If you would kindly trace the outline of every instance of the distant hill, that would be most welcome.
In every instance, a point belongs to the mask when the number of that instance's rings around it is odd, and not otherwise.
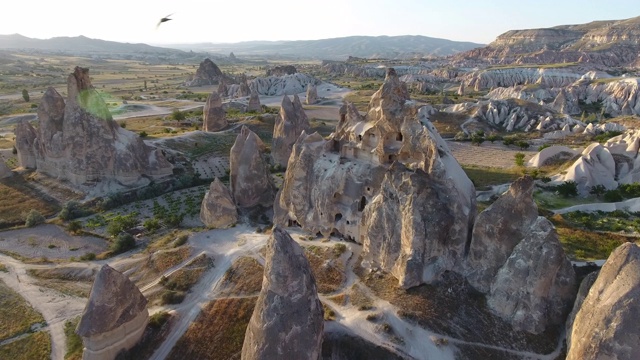
[[[640,54],[640,17],[622,20],[596,21],[584,24],[572,25],[565,25],[540,29],[512,30],[499,35],[495,41],[484,47],[461,53],[454,57],[459,60],[471,59],[488,61],[494,63],[516,63],[520,64],[535,63],[570,62],[581,62],[612,66],[636,66],[640,65],[638,58]]]
[[[72,37],[56,37],[48,39],[38,39],[26,37],[18,34],[0,35],[0,49],[30,50],[49,51],[57,51],[77,53],[128,53],[165,54],[172,53],[174,54],[183,53],[183,51],[171,48],[156,47],[141,43],[123,43],[89,38],[84,36]]]
[[[365,58],[382,58],[397,59],[433,56],[446,56],[483,46],[483,44],[467,42],[461,42],[423,36],[410,36],[355,36],[315,40],[285,41],[255,41],[225,44],[204,43],[196,44],[176,44],[168,46],[186,50],[203,51],[225,54],[232,52],[236,55],[269,56],[275,55],[305,58],[345,60],[350,56]]]

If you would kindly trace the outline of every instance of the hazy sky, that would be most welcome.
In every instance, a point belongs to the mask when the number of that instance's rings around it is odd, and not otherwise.
[[[463,41],[489,43],[498,35],[508,30],[533,28],[582,23],[597,20],[622,19],[640,16],[639,0],[467,0],[297,0],[235,0],[231,1],[215,0],[202,1],[198,0],[101,0],[5,0],[0,23],[0,34],[18,33],[29,37],[42,38],[83,35],[89,37],[124,42],[143,42],[153,44],[203,42],[233,42],[253,40],[304,40],[359,35],[421,35]],[[156,27],[158,19],[171,13],[173,20]]]

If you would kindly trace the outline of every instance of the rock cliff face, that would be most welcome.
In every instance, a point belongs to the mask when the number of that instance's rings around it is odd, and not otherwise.
[[[467,74],[462,78],[467,87],[472,88],[477,91],[501,87],[509,87],[519,85],[537,84],[548,87],[560,87],[567,86],[580,79],[581,75],[579,72],[575,71],[559,69],[529,68],[519,68],[497,69],[488,69],[475,71]]]
[[[579,308],[572,324],[568,323],[567,332],[568,360],[615,359],[635,359],[640,358],[640,330],[637,325],[637,320],[640,316],[640,249],[636,244],[626,243],[617,248],[609,257],[597,276],[582,304],[576,303]]]
[[[511,323],[514,328],[527,331],[535,334],[543,332],[549,325],[556,325],[563,322],[573,303],[575,296],[575,274],[571,265],[566,257],[552,225],[547,219],[538,216],[536,206],[532,196],[533,188],[533,178],[523,177],[514,182],[506,193],[479,215],[473,229],[473,234],[465,264],[467,281],[480,292],[487,294],[487,304],[496,313]]]
[[[622,20],[598,21],[585,24],[557,26],[552,28],[523,30],[512,30],[500,35],[497,39],[486,47],[474,49],[454,56],[454,62],[462,62],[470,60],[484,60],[490,63],[511,64],[528,64],[577,62],[610,66],[628,66],[634,64],[637,60],[637,54],[640,47],[640,17]]]
[[[230,186],[233,197],[237,206],[242,208],[246,208],[261,205],[267,207],[272,206],[274,197],[275,189],[271,179],[268,167],[262,157],[265,146],[258,136],[245,126],[243,126],[235,141],[230,153]]]
[[[318,101],[318,97],[317,88],[315,85],[311,84],[307,86],[306,99],[305,103],[309,105],[314,104]]]
[[[105,264],[97,274],[85,309],[75,332],[82,337],[84,345],[83,359],[114,359],[121,350],[129,349],[135,345],[143,335],[148,319],[147,300],[135,285],[124,275]]]
[[[200,86],[213,85],[217,84],[222,81],[225,77],[219,67],[209,59],[207,58],[202,62],[201,62],[196,72],[185,84],[187,86]]]
[[[308,262],[300,246],[281,228],[275,227],[267,243],[262,288],[246,331],[241,357],[243,360],[274,359],[300,359],[319,360],[321,353],[324,321],[322,305],[319,300],[315,281]]]
[[[218,93],[215,91],[210,94],[204,107],[203,114],[203,131],[208,132],[212,132],[219,131],[227,127],[228,123],[226,119],[226,114],[224,108],[223,110],[222,101]]]
[[[319,84],[320,81],[308,75],[301,73],[295,73],[295,74],[280,76],[269,76],[265,78],[261,77],[253,79],[249,85],[251,90],[255,90],[258,94],[268,96],[274,96],[291,95],[303,93],[310,84]]]
[[[262,108],[259,97],[258,93],[256,91],[252,91],[249,99],[248,104],[247,111],[262,112]]]
[[[159,150],[148,147],[137,134],[121,128],[112,118],[105,103],[91,85],[87,69],[76,67],[75,72],[68,77],[68,98],[65,104],[60,95],[52,87],[47,90],[38,109],[39,126],[36,138],[32,140],[34,130],[27,125],[19,126],[16,131],[18,148],[22,166],[34,166],[31,154],[35,154],[35,167],[38,171],[63,180],[67,180],[75,184],[90,184],[104,180],[114,180],[124,185],[136,185],[148,182],[143,176],[154,178],[164,177],[172,174],[172,166]],[[27,146],[31,140],[32,146]]]
[[[307,116],[297,95],[295,94],[292,102],[289,97],[285,95],[281,104],[279,117],[276,117],[276,121],[274,127],[271,153],[275,164],[286,167],[290,156],[292,147],[302,132],[310,130],[310,125]]]
[[[338,234],[362,244],[367,263],[372,267],[381,267],[397,276],[402,286],[408,287],[435,280],[443,271],[450,270],[461,261],[475,215],[475,191],[471,182],[451,154],[447,146],[428,119],[429,107],[417,108],[410,99],[405,84],[400,82],[394,70],[390,68],[385,82],[372,97],[367,115],[363,118],[352,104],[346,105],[340,112],[342,117],[331,140],[324,140],[320,135],[303,133],[294,144],[284,182],[274,205],[274,222],[281,225],[299,224],[303,228],[313,233]],[[436,219],[445,223],[437,225]]]
[[[208,227],[217,228],[226,228],[238,222],[238,213],[237,208],[229,190],[227,188],[218,178],[215,178],[205,196],[201,205],[200,218],[203,223]]]
[[[35,169],[37,165],[34,143],[35,143],[38,135],[36,129],[34,129],[32,125],[25,120],[24,120],[16,126],[15,133],[15,145],[17,152],[18,163],[22,167],[28,169]]]

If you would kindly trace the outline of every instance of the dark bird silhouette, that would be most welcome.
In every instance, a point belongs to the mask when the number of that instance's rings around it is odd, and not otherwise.
[[[168,18],[174,14],[170,14],[160,19],[160,21],[158,23],[156,28],[157,28],[161,25],[159,24],[172,20],[171,18]]]

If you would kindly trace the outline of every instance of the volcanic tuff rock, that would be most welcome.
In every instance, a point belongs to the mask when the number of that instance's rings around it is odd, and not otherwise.
[[[13,174],[11,170],[1,158],[0,160],[0,179],[11,177]]]
[[[24,120],[18,124],[15,129],[15,145],[17,152],[17,157],[19,165],[24,168],[31,169],[36,169],[36,158],[34,144],[37,138],[37,132],[29,122]]]
[[[197,70],[195,75],[190,78],[185,84],[187,86],[198,86],[213,85],[217,84],[222,81],[225,77],[219,67],[209,59],[207,58],[201,62]]]
[[[547,219],[538,216],[537,207],[532,197],[534,183],[532,177],[526,176],[515,181],[506,193],[484,211],[479,214],[473,228],[472,239],[466,259],[465,268],[467,279],[472,286],[481,292],[487,294],[487,304],[492,310],[512,324],[515,328],[537,334],[543,332],[549,325],[561,323],[569,311],[575,297],[575,273],[564,253],[553,226]]]
[[[567,328],[567,360],[611,359],[628,360],[640,358],[640,330],[637,325],[640,317],[640,248],[632,243],[625,243],[612,252],[602,268],[584,300],[580,305],[572,325]]]
[[[464,75],[463,80],[466,84],[468,88],[472,88],[477,91],[499,87],[509,87],[517,85],[522,85],[537,84],[548,87],[558,87],[567,86],[580,79],[581,75],[574,70],[535,68],[526,68],[516,67],[518,68],[496,69],[486,69],[474,71]]]
[[[310,105],[314,104],[318,101],[318,97],[317,88],[314,84],[310,84],[307,86],[306,99],[306,104]]]
[[[216,177],[212,183],[203,200],[201,205],[200,218],[203,223],[208,227],[217,228],[226,228],[238,222],[238,211],[230,192],[226,186]]]
[[[148,321],[147,300],[129,278],[105,264],[97,274],[86,306],[75,332],[82,337],[85,348],[84,350],[83,359],[113,359],[121,350],[133,347],[141,337]]]
[[[381,267],[397,276],[402,286],[408,287],[432,281],[443,271],[452,269],[461,261],[466,241],[475,216],[475,191],[473,185],[451,154],[447,146],[428,119],[429,107],[417,108],[409,98],[407,88],[390,68],[385,82],[372,97],[367,115],[362,117],[352,103],[340,109],[341,119],[329,141],[316,133],[309,135],[303,133],[294,144],[283,185],[274,203],[274,223],[282,225],[298,224],[307,231],[328,235],[333,232],[363,244],[367,262],[373,267]],[[430,216],[444,222],[436,227]],[[428,205],[439,206],[437,213]],[[375,226],[379,231],[366,231]],[[409,201],[415,197],[420,201]]]
[[[546,148],[542,150],[535,155],[528,161],[527,166],[537,167],[541,167],[551,165],[558,164],[562,162],[567,161],[575,157],[579,152],[565,146],[554,145]]]
[[[571,333],[576,316],[588,294],[591,288],[597,279],[599,272],[599,270],[592,272],[585,276],[580,285],[572,310],[567,319],[566,326],[566,340],[567,344],[571,344]]]
[[[262,107],[260,101],[258,93],[255,91],[251,91],[251,94],[248,102],[248,106],[247,111],[252,112],[250,111],[256,112],[260,112],[262,111]]]
[[[616,163],[610,151],[604,146],[598,143],[593,143],[583,150],[581,156],[575,161],[573,165],[555,179],[562,182],[567,181],[573,181],[577,182],[578,192],[583,195],[587,195],[592,186],[601,185],[610,190],[617,188],[618,184],[615,177],[616,173]]]
[[[297,69],[292,65],[279,65],[267,70],[266,75],[267,76],[278,76],[291,75],[297,73]]]
[[[319,84],[320,81],[308,75],[301,73],[295,73],[295,74],[280,76],[269,76],[265,78],[259,77],[252,80],[250,87],[261,95],[272,96],[277,96],[298,94],[304,92],[309,84]]]
[[[302,132],[310,129],[309,121],[298,96],[294,94],[293,103],[287,95],[285,95],[281,104],[279,117],[276,117],[273,133],[272,148],[271,154],[275,163],[286,168],[290,156],[292,147]]]
[[[52,87],[45,92],[38,110],[39,126],[35,140],[31,140],[35,131],[28,124],[16,128],[16,141],[22,166],[33,166],[31,153],[35,154],[35,166],[38,171],[77,184],[89,183],[105,180],[115,180],[124,185],[136,185],[148,182],[144,177],[157,178],[172,175],[172,166],[164,157],[160,150],[148,147],[137,134],[122,128],[113,120],[106,105],[97,92],[91,85],[87,69],[76,67],[75,71],[69,76],[67,90],[69,96],[65,104],[62,98]],[[25,146],[31,141],[33,146]]]
[[[247,328],[242,349],[241,359],[246,360],[288,359],[313,360],[320,359],[324,323],[322,305],[319,300],[315,280],[307,260],[301,248],[290,236],[287,232],[276,226],[267,243],[262,288],[254,311]]]
[[[213,132],[222,130],[228,126],[228,123],[226,119],[226,114],[224,108],[223,110],[222,101],[219,94],[214,90],[209,96],[204,107],[203,114],[203,131]]]
[[[272,182],[268,167],[262,156],[265,147],[261,139],[247,127],[243,125],[230,152],[230,189],[237,206],[245,208],[261,205],[267,207],[272,206],[275,192],[275,188]]]
[[[640,17],[622,20],[596,21],[587,24],[557,26],[552,28],[521,30],[512,30],[502,34],[493,42],[486,47],[474,49],[454,56],[453,62],[462,62],[472,59],[479,59],[492,63],[507,64],[511,63],[520,64],[560,63],[577,62],[610,66],[629,66],[636,63],[640,45]]]

